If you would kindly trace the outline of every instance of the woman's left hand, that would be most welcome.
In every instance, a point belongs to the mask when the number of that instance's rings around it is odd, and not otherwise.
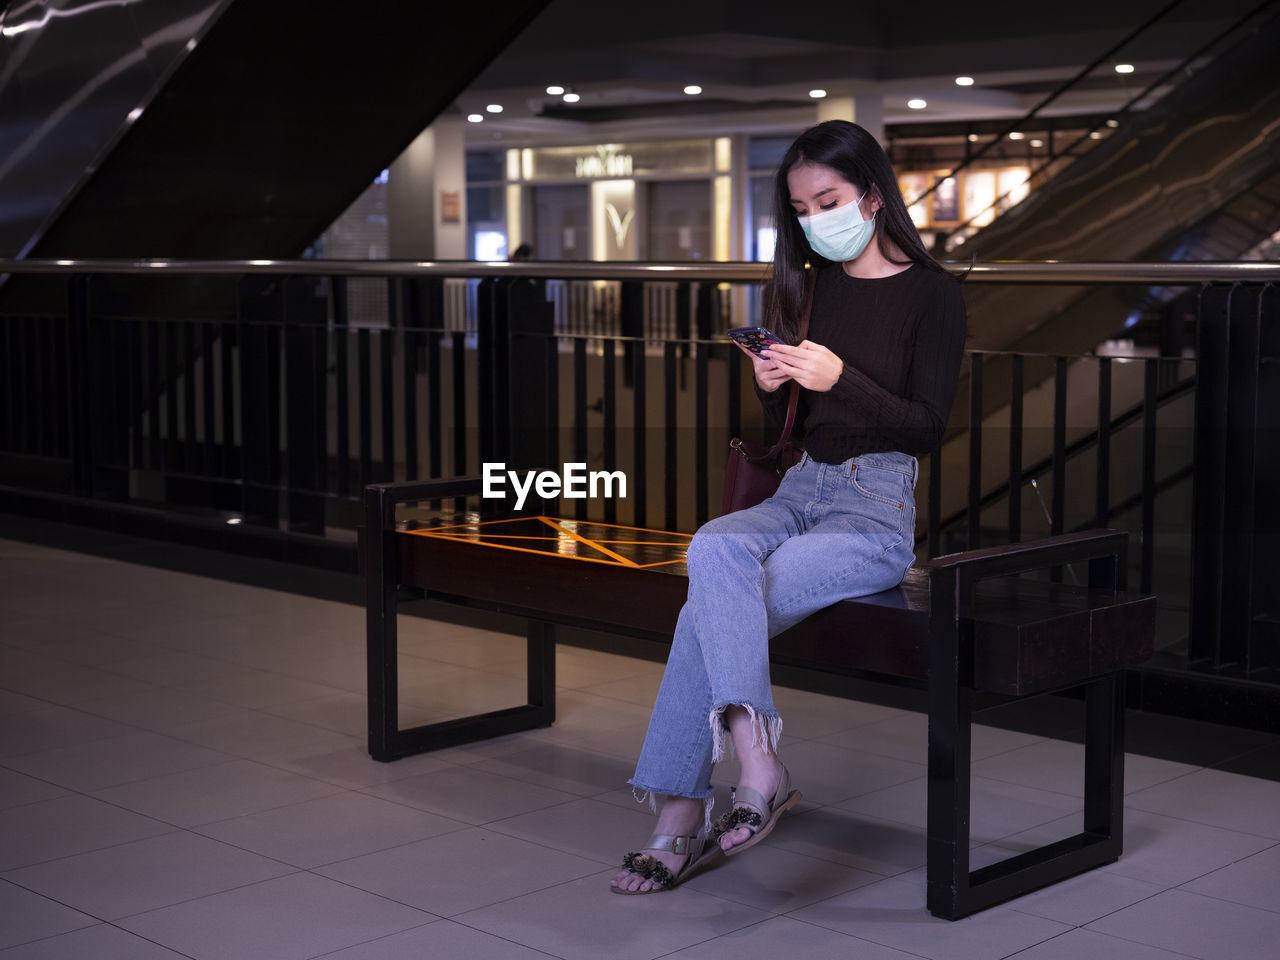
[[[770,345],[766,351],[768,358],[775,361],[779,367],[803,387],[815,392],[828,392],[839,379],[843,371],[843,361],[826,347],[805,339],[797,346],[778,344]]]

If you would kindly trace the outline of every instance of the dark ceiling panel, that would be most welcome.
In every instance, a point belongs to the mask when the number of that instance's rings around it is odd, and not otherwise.
[[[488,0],[483,4],[326,0],[236,0],[219,18],[29,253],[31,257],[164,257],[254,259],[296,256],[444,109],[544,5],[544,0]]]

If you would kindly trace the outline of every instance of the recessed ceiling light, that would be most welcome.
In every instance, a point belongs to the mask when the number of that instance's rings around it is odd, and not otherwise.
[[[974,83],[974,79],[969,76],[956,76],[955,81],[956,85],[963,86],[972,86]]]
[[[820,88],[810,90],[808,95],[812,98],[817,99],[825,98],[827,95],[827,91]]]
[[[907,101],[907,105],[910,109],[917,110],[926,109],[927,103],[924,99],[914,98]]]
[[[581,99],[579,94],[570,92],[563,95],[563,101],[567,103],[576,103]]]
[[[481,123],[484,119],[483,115],[478,113],[472,113],[467,116],[467,121],[474,123]]]
[[[1094,131],[1090,133],[1090,138],[1095,140],[1102,139],[1102,133],[1098,131]]]
[[[1129,74],[1134,72],[1135,68],[1132,64],[1122,63],[1117,63],[1114,68],[1117,73],[1124,74]]]
[[[559,96],[565,94],[565,87],[558,85],[551,85],[546,88],[546,94],[554,96]]]
[[[690,84],[683,87],[683,92],[688,95],[698,95],[702,93],[702,87],[695,84]]]
[[[1008,134],[1009,139],[1015,141],[1024,139],[1026,135],[1021,132],[1013,131]]]
[[[1110,128],[1117,128],[1119,125],[1119,121],[1113,118],[1106,121],[1106,126]]]
[[[499,104],[488,104],[486,107],[486,111],[490,113],[497,114],[503,112],[503,106]]]
[[[977,134],[972,134],[972,133],[967,136],[968,142],[977,142],[979,138]]]
[[[1029,142],[1031,147],[1038,148],[1043,147],[1044,144],[1042,140],[1038,139],[1033,139]]]

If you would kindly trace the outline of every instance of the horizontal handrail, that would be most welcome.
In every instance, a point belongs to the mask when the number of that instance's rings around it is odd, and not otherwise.
[[[517,277],[547,279],[733,282],[762,282],[767,279],[771,265],[753,262],[667,263],[572,261],[497,261],[315,260],[60,259],[56,260],[0,260],[0,275],[136,274],[141,275],[280,275],[475,278]],[[1218,282],[1280,282],[1280,261],[1181,261],[1168,262],[1048,261],[942,262],[949,271],[971,283],[1030,284],[1155,284],[1173,286]]]

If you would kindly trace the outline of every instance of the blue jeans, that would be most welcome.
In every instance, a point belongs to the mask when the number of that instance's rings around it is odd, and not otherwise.
[[[786,473],[776,494],[754,507],[714,519],[699,529],[687,549],[688,595],[677,622],[670,654],[634,777],[630,781],[640,800],[646,791],[652,807],[656,794],[706,799],[710,816],[712,767],[732,748],[723,714],[726,706],[743,705],[751,718],[755,743],[775,752],[783,724],[773,703],[769,667],[769,639],[831,603],[892,588],[900,583],[914,560],[916,459],[892,452],[864,455],[839,464],[815,462],[807,455]]]

